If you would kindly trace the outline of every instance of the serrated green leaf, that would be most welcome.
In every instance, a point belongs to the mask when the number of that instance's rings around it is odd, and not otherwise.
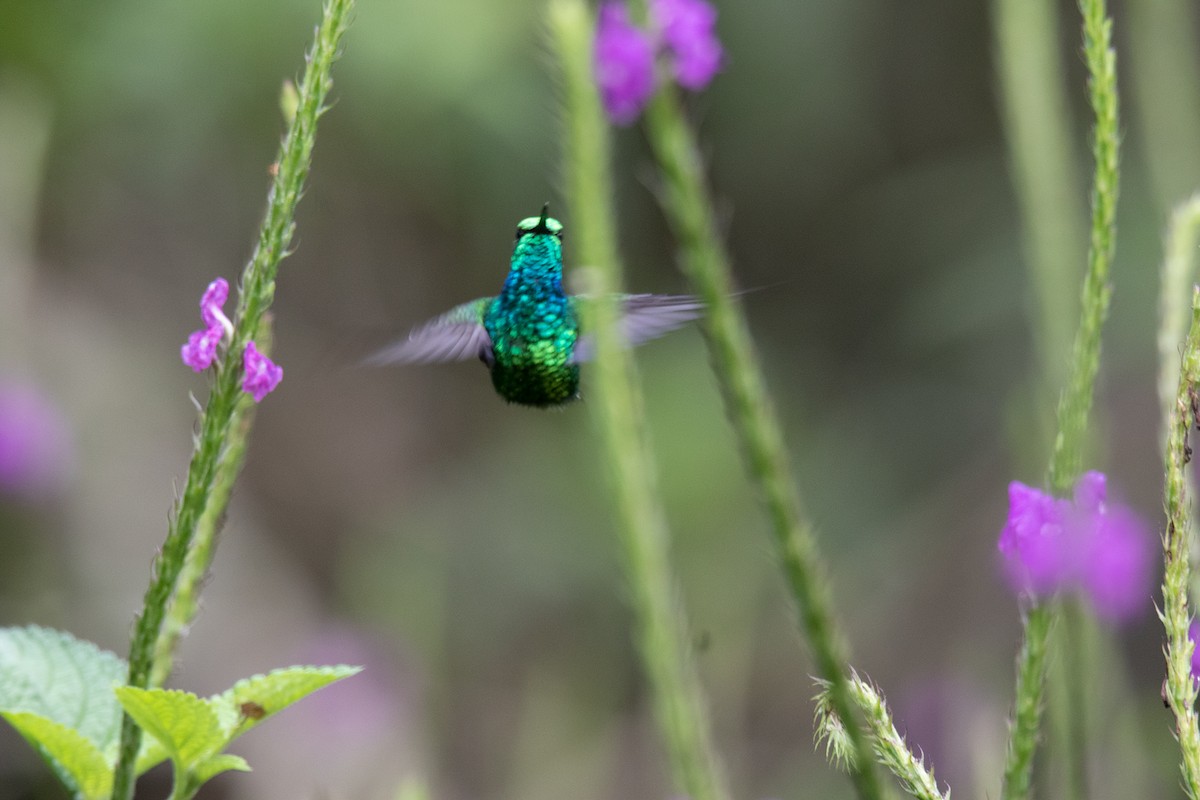
[[[93,744],[102,753],[115,755],[120,727],[121,710],[112,693],[113,686],[127,680],[127,666],[114,654],[62,632],[36,626],[0,629],[0,711],[27,711],[73,729]]]
[[[150,689],[122,686],[114,690],[119,702],[138,725],[161,743],[169,756],[185,771],[189,771],[221,749],[226,742],[216,715],[209,702],[190,693],[177,690]]]
[[[46,717],[29,711],[4,711],[0,713],[45,759],[60,780],[79,797],[89,800],[101,800],[112,792],[112,767],[95,743],[76,730]]]
[[[251,771],[249,764],[242,757],[226,753],[212,756],[194,768],[191,773],[195,785],[199,786],[219,774],[230,770],[247,772]]]
[[[334,682],[358,673],[362,667],[338,665],[325,667],[295,666],[276,670],[264,675],[256,675],[238,682],[227,691],[209,700],[217,710],[226,734],[226,743],[254,727],[265,719],[310,694]]]

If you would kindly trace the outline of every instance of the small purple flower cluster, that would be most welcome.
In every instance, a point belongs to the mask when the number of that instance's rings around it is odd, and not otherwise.
[[[667,58],[676,81],[685,88],[695,91],[705,88],[722,65],[723,50],[715,33],[716,9],[704,0],[650,0],[650,31],[645,31],[631,23],[627,7],[616,0],[607,0],[600,8],[594,48],[594,72],[606,113],[615,124],[627,125],[635,121],[654,93],[656,54],[661,51]]]
[[[234,332],[233,326],[222,310],[229,293],[229,284],[225,279],[219,277],[209,284],[200,301],[201,314],[205,327],[192,333],[181,349],[181,357],[184,364],[199,372],[209,368],[216,358],[218,347],[221,343],[231,340]],[[266,356],[259,352],[255,343],[249,340],[243,352],[243,376],[242,389],[253,396],[255,403],[259,402],[280,383],[284,371]]]
[[[1153,541],[1142,521],[1127,506],[1107,503],[1106,476],[1094,470],[1079,477],[1072,500],[1059,499],[1014,480],[1009,487],[1009,514],[998,543],[1008,581],[1014,590],[1044,596],[1069,587],[1080,587],[1099,616],[1113,622],[1127,621],[1150,607]]]

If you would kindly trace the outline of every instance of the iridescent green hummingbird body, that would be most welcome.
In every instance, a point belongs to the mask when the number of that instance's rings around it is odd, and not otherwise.
[[[579,363],[591,357],[591,344],[587,335],[581,335],[576,297],[566,294],[562,284],[562,225],[544,207],[540,216],[523,219],[518,225],[510,270],[499,295],[467,302],[414,330],[409,337],[368,359],[372,363],[452,361],[478,357],[489,368],[495,389],[506,401],[537,407],[557,407],[579,397]],[[699,316],[703,305],[692,295],[620,295],[620,323],[627,342],[636,344],[661,335]]]

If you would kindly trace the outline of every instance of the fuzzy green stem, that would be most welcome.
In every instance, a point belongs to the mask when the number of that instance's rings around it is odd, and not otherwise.
[[[1172,413],[1175,406],[1179,375],[1179,348],[1185,337],[1188,321],[1188,286],[1195,280],[1197,265],[1196,253],[1200,238],[1200,194],[1196,194],[1174,209],[1164,242],[1164,259],[1161,271],[1160,292],[1160,326],[1158,334],[1159,366],[1159,390],[1162,418],[1162,438],[1165,458]],[[1195,597],[1200,588],[1196,586],[1197,566],[1200,555],[1195,537],[1190,537],[1188,543],[1192,568],[1191,572],[1192,594]]]
[[[300,105],[281,146],[275,178],[268,197],[268,209],[254,253],[243,274],[234,334],[223,358],[218,362],[208,403],[201,416],[200,427],[183,492],[171,520],[169,532],[153,568],[152,580],[145,596],[143,613],[137,619],[130,649],[128,684],[139,688],[148,686],[168,602],[173,595],[201,520],[210,503],[220,463],[226,455],[240,399],[241,357],[246,344],[256,333],[273,298],[277,269],[292,239],[295,209],[309,169],[317,121],[325,109],[325,100],[331,84],[331,70],[353,6],[353,0],[327,0],[299,91]],[[129,800],[133,794],[135,760],[142,732],[126,714],[123,720],[113,791],[114,800]]]
[[[873,800],[881,796],[880,785],[872,765],[868,743],[856,723],[848,691],[846,647],[836,629],[829,592],[813,529],[804,516],[783,444],[783,438],[733,285],[729,261],[719,237],[706,187],[701,157],[693,133],[685,122],[676,92],[670,85],[662,87],[646,110],[646,131],[660,171],[662,190],[658,196],[681,248],[682,265],[706,306],[706,337],[714,369],[722,389],[728,413],[739,436],[751,476],[760,487],[771,521],[777,550],[789,588],[797,606],[801,628],[812,649],[819,676],[830,682],[831,705],[839,717],[847,722],[848,736],[859,755],[850,773],[861,800]]]
[[[1027,265],[1035,291],[1035,339],[1041,363],[1039,387],[1048,394],[1065,384],[1067,363],[1062,356],[1071,345],[1072,323],[1077,305],[1079,275],[1084,261],[1084,210],[1076,192],[1081,180],[1076,173],[1067,100],[1063,83],[1056,77],[1063,73],[1057,5],[1040,0],[993,0],[998,75],[1013,177],[1020,212]]]
[[[1087,270],[1082,289],[1081,317],[1073,348],[1070,373],[1058,405],[1058,429],[1048,471],[1051,490],[1057,495],[1066,495],[1081,472],[1082,455],[1099,363],[1102,326],[1108,311],[1111,294],[1108,278],[1115,244],[1115,213],[1118,190],[1118,106],[1114,52],[1111,41],[1111,25],[1104,0],[1080,0],[1085,58],[1089,72],[1089,97],[1095,118],[1092,149],[1095,163],[1092,197],[1092,218]],[[1018,661],[1015,718],[1011,727],[1002,798],[1009,800],[1029,797],[1033,760],[1040,724],[1047,641],[1056,611],[1042,605],[1031,610],[1026,619],[1025,638]]]
[[[176,647],[199,611],[199,594],[215,553],[217,539],[223,525],[232,490],[244,462],[256,405],[249,394],[243,393],[238,400],[223,452],[217,464],[208,500],[197,522],[195,533],[155,646],[155,651],[149,682],[150,687],[162,687],[173,669]],[[263,318],[254,341],[262,355],[270,356],[272,335],[269,312]]]
[[[1196,275],[1196,251],[1200,241],[1200,194],[1196,194],[1175,208],[1164,241],[1164,259],[1161,271],[1160,283],[1158,347],[1159,365],[1158,389],[1163,423],[1163,439],[1165,448],[1171,416],[1176,400],[1179,376],[1179,348],[1187,332],[1189,287]]]
[[[1084,278],[1081,318],[1073,349],[1070,378],[1060,399],[1058,414],[1058,432],[1050,464],[1049,479],[1051,489],[1059,495],[1068,492],[1081,472],[1082,454],[1100,359],[1101,331],[1108,312],[1111,295],[1109,276],[1116,239],[1115,218],[1119,178],[1118,101],[1116,83],[1115,53],[1111,39],[1112,22],[1107,15],[1105,0],[1081,0],[1085,60],[1089,71],[1089,98],[1095,117],[1092,151],[1095,164],[1092,195],[1092,219],[1087,271]]]
[[[1084,611],[1073,598],[1065,603],[1061,623],[1063,645],[1062,649],[1065,671],[1066,717],[1064,721],[1067,769],[1067,783],[1066,796],[1071,800],[1083,800],[1091,796],[1088,790],[1087,757],[1089,738],[1088,712],[1092,674],[1087,668],[1087,647]]]
[[[584,321],[595,341],[595,373],[592,407],[605,444],[622,522],[621,541],[637,629],[638,647],[650,685],[656,718],[666,744],[678,789],[694,800],[721,800],[730,797],[714,755],[705,702],[688,643],[687,626],[670,565],[668,528],[657,494],[657,479],[644,422],[641,394],[631,353],[619,335],[615,294],[620,286],[620,268],[612,206],[607,128],[591,73],[592,27],[586,6],[579,0],[554,0],[549,7],[550,25],[562,63],[565,125],[564,157],[567,192],[578,238],[578,260],[590,268],[588,293],[594,298],[584,309]]]
[[[1192,320],[1182,359],[1174,406],[1171,411],[1165,459],[1166,474],[1165,495],[1167,530],[1164,539],[1165,568],[1163,586],[1163,607],[1160,614],[1166,633],[1167,701],[1176,719],[1176,734],[1182,753],[1181,766],[1185,789],[1192,800],[1200,800],[1200,734],[1195,707],[1196,685],[1191,672],[1192,643],[1188,635],[1191,613],[1189,607],[1188,588],[1190,568],[1189,547],[1191,536],[1191,504],[1187,489],[1186,465],[1190,459],[1188,432],[1197,422],[1195,409],[1200,382],[1200,288],[1193,292]]]
[[[896,777],[906,792],[918,800],[949,800],[949,789],[944,793],[939,789],[931,767],[927,769],[922,759],[913,753],[895,727],[892,717],[881,693],[873,686],[854,673],[849,681],[850,696],[862,712],[875,758]],[[842,764],[851,765],[856,757],[846,738],[846,728],[831,707],[828,682],[820,681],[821,690],[817,697],[815,716],[819,738],[826,744],[827,754]]]
[[[1030,797],[1034,754],[1038,739],[1042,706],[1042,690],[1046,667],[1049,634],[1056,616],[1050,606],[1043,605],[1031,609],[1026,617],[1024,628],[1025,637],[1017,662],[1014,718],[1010,728],[1010,737],[1002,791],[1002,800],[1013,800]]]

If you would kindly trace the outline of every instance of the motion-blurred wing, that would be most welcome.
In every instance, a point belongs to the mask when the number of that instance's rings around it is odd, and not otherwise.
[[[484,311],[492,298],[483,298],[459,305],[446,313],[416,328],[404,339],[383,349],[366,359],[365,363],[375,365],[402,363],[423,363],[456,361],[477,358],[489,359],[492,345],[489,337],[482,324]]]
[[[634,346],[661,336],[703,315],[704,305],[699,298],[689,295],[634,294],[621,296],[619,303],[619,324],[625,340]],[[589,360],[594,356],[594,345],[590,334],[578,338],[573,351],[572,360],[578,362]]]

